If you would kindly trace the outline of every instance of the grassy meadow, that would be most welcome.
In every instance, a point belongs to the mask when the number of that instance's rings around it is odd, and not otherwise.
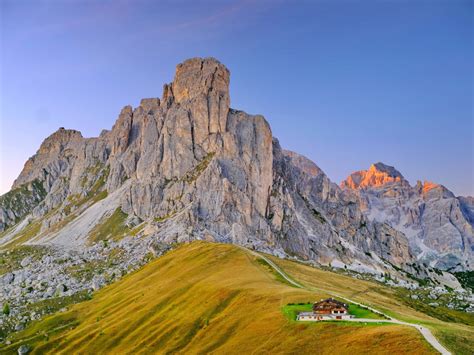
[[[366,325],[331,322],[300,323],[289,320],[281,308],[290,303],[302,303],[330,296],[324,291],[310,291],[291,287],[282,281],[254,256],[234,246],[196,242],[182,246],[155,260],[136,272],[94,294],[93,299],[75,305],[65,311],[30,324],[26,330],[10,335],[11,346],[0,345],[0,353],[14,354],[20,345],[27,344],[33,354],[53,353],[57,354],[128,353],[138,354],[167,353],[216,353],[220,354],[245,353],[261,354],[266,353],[348,354],[367,353],[427,354],[436,353],[414,328],[397,325]],[[324,278],[333,277],[332,273],[326,272]]]

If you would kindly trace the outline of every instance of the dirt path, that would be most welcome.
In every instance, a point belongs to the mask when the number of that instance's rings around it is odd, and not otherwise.
[[[240,247],[243,249],[257,257],[258,257],[264,260],[288,282],[296,287],[311,290],[321,291],[329,294],[332,296],[342,299],[346,301],[366,308],[387,318],[386,320],[365,319],[359,318],[354,318],[348,321],[359,322],[383,322],[404,325],[416,328],[426,340],[430,344],[443,355],[452,355],[444,346],[442,346],[429,329],[421,325],[404,322],[387,315],[382,312],[371,307],[360,303],[351,299],[349,299],[338,294],[329,292],[326,290],[305,287],[297,282],[291,279],[283,270],[267,257],[244,247]]]

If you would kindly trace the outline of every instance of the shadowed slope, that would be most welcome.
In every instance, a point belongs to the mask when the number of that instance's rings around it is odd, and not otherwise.
[[[280,281],[250,254],[234,246],[196,242],[181,247],[154,261],[139,271],[96,293],[93,300],[76,305],[69,311],[44,319],[18,334],[10,347],[1,352],[16,351],[20,344],[30,344],[33,353],[53,352],[58,353],[198,353],[291,353],[295,352],[327,354],[332,353],[346,354],[365,353],[429,353],[434,352],[414,329],[396,325],[367,325],[340,323],[323,323],[303,324],[286,319],[280,308],[287,303],[314,300],[328,295],[323,292],[313,293],[292,287]]]

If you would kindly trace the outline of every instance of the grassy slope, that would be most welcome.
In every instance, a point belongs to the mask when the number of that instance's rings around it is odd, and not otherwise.
[[[393,290],[377,283],[354,279],[343,275],[314,268],[298,263],[271,257],[271,259],[289,275],[304,285],[316,290],[321,289],[338,294],[374,307],[401,320],[425,325],[430,328],[439,341],[455,354],[474,354],[474,317],[466,313],[429,307],[432,313],[437,311],[439,317],[443,318],[445,311],[458,315],[454,318],[458,323],[441,321],[406,305],[411,301],[402,298]]]
[[[95,294],[93,299],[74,306],[66,312],[57,314],[33,324],[24,331],[16,334],[11,346],[0,351],[6,353],[16,351],[20,344],[26,343],[33,347],[33,353],[143,353],[270,353],[354,354],[359,353],[434,353],[429,346],[415,329],[397,325],[370,325],[339,323],[299,323],[288,320],[280,309],[289,302],[303,302],[328,296],[323,292],[311,292],[292,287],[280,281],[251,255],[240,249],[230,245],[212,244],[198,242],[183,246],[152,262],[137,272]]]

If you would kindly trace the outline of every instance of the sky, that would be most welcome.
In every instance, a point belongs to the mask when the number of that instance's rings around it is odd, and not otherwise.
[[[35,153],[44,139],[60,127],[78,129],[85,137],[97,136],[103,129],[111,129],[123,105],[137,106],[141,98],[161,96],[163,84],[171,81],[177,64],[190,57],[216,57],[231,70],[231,107],[265,116],[283,147],[300,153],[311,159],[337,184],[352,172],[364,169],[378,161],[394,166],[413,184],[418,180],[427,180],[442,184],[458,195],[474,195],[474,68],[474,1],[449,0],[399,1],[353,0],[273,1],[156,1],[0,0],[0,193],[7,192],[28,158]]]

